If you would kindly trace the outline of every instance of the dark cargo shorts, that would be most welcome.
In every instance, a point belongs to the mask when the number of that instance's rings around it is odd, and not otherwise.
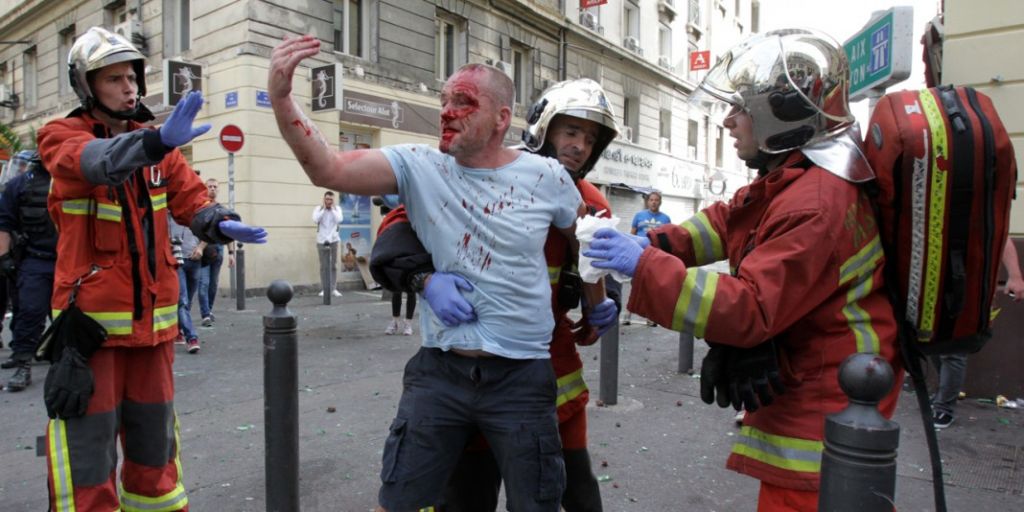
[[[454,468],[471,436],[480,431],[488,440],[503,475],[509,509],[515,512],[538,511],[558,512],[565,483],[565,474],[557,425],[555,378],[549,359],[515,360],[504,358],[471,358],[433,348],[422,348],[406,365],[403,380],[404,390],[383,451],[379,503],[390,512],[406,512],[436,505]]]

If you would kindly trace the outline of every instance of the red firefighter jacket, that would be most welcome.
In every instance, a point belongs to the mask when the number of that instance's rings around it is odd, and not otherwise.
[[[133,135],[136,130],[147,130],[137,123],[130,122],[128,137],[118,137],[105,146],[99,157],[94,153],[83,159],[83,151],[91,141],[112,137],[105,126],[87,114],[48,122],[39,132],[39,154],[53,178],[47,206],[59,234],[52,306],[55,314],[67,306],[72,291],[80,281],[76,297],[77,305],[106,328],[109,336],[104,346],[150,346],[173,340],[178,333],[177,318],[178,289],[177,264],[170,247],[167,214],[168,208],[178,223],[189,226],[195,212],[209,203],[206,188],[179,151],[153,144],[153,138]],[[83,166],[121,168],[127,165],[138,167],[121,185],[99,185],[87,180]]]
[[[838,367],[849,354],[860,352],[881,354],[903,376],[896,359],[896,324],[883,285],[883,252],[871,204],[861,188],[807,162],[797,151],[785,163],[737,192],[729,204],[715,203],[682,224],[662,226],[647,234],[652,242],[639,259],[628,309],[675,330],[687,331],[706,341],[747,348],[774,338],[781,347],[786,391],[773,404],[748,414],[726,465],[731,469],[788,489],[817,490],[825,415],[841,410],[848,403],[837,382]],[[890,418],[900,389],[898,383],[880,405],[883,413]],[[731,275],[720,274],[698,266],[728,258]]]

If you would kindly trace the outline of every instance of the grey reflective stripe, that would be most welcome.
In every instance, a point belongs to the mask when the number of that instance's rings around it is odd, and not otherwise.
[[[863,273],[872,274],[875,267],[871,264],[882,254],[882,249],[880,237],[876,235],[858,254],[841,266],[839,280],[840,285],[852,279]]]
[[[857,351],[863,353],[879,353],[878,337],[872,326],[870,314],[859,306],[859,300],[867,296],[870,292],[873,285],[873,273],[864,273],[859,280],[854,283],[847,295],[847,303],[843,309],[843,313],[847,318],[849,324],[854,331],[857,344]]]
[[[704,253],[702,258],[697,264],[711,263],[717,261],[718,257],[714,252],[715,245],[710,228],[706,222],[706,217],[703,215],[696,215],[689,220],[696,229],[703,243]]]
[[[924,253],[927,242],[925,230],[928,218],[926,214],[927,194],[927,181],[930,141],[930,135],[927,130],[923,130],[924,141],[923,145],[925,153],[924,158],[915,158],[913,164],[911,192],[912,199],[911,214],[911,247],[908,274],[908,288],[906,304],[906,318],[912,325],[917,326],[920,318],[919,305],[924,267]]]

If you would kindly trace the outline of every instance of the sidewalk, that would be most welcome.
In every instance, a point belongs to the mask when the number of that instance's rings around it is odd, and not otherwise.
[[[678,334],[636,322],[622,329],[618,405],[597,408],[600,346],[584,347],[585,375],[592,392],[589,416],[591,449],[606,511],[752,511],[756,509],[757,481],[725,470],[723,464],[738,430],[733,424],[733,411],[705,405],[699,400],[699,381],[690,375],[676,373]],[[329,307],[317,296],[296,297],[289,306],[299,320],[299,343],[301,503],[303,511],[366,512],[375,506],[383,442],[399,400],[403,365],[417,349],[419,328],[412,337],[382,335],[390,316],[390,303],[380,301],[380,292],[347,291]],[[178,346],[175,370],[185,484],[192,511],[265,511],[262,315],[271,308],[265,297],[247,298],[248,311],[233,311],[234,301],[221,299],[214,328],[199,328],[202,352],[191,356]],[[961,402],[955,424],[938,434],[946,462],[948,510],[1024,510],[1024,410],[998,409],[969,398]],[[36,436],[44,433],[46,418],[41,396],[46,366],[34,366],[33,385],[25,392],[0,394],[0,509],[15,511],[46,509],[46,460],[35,455]],[[929,463],[922,429],[913,395],[903,392],[895,419],[902,427],[898,464],[897,507],[900,511],[933,511]],[[695,359],[698,366],[706,348],[699,342]],[[10,354],[5,346],[0,359]],[[0,374],[4,383],[10,372]]]

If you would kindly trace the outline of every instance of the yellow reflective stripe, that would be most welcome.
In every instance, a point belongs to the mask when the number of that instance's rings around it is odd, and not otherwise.
[[[718,273],[698,268],[689,268],[677,301],[672,323],[672,330],[691,333],[698,338],[704,338],[712,303],[717,289]]]
[[[151,203],[154,211],[166,208],[167,206],[167,196],[166,192],[154,195],[151,195]]]
[[[173,305],[155,308],[153,315],[153,330],[154,332],[171,327],[177,324],[178,320],[177,310],[178,306],[175,304]]]
[[[878,262],[882,258],[883,252],[880,237],[877,233],[874,238],[851,258],[841,265],[840,269],[839,284],[842,285],[863,273],[869,273],[873,274]]]
[[[188,499],[183,486],[179,480],[173,490],[161,496],[155,497],[149,497],[131,493],[125,490],[121,482],[118,483],[120,498],[122,509],[126,512],[170,512],[182,510],[188,503]]]
[[[115,335],[128,335],[132,334],[132,312],[90,312],[86,311],[85,314],[98,322],[106,329],[108,334]],[[58,309],[52,309],[52,314],[55,319],[62,311]]]
[[[720,238],[713,228],[710,221],[704,212],[699,212],[679,226],[690,234],[697,265],[702,265],[719,261],[725,258],[724,247]]]
[[[97,218],[104,220],[119,222],[121,221],[121,210],[120,206],[106,203],[96,203],[97,208],[96,213]]]
[[[556,408],[577,397],[588,389],[582,377],[582,368],[557,379],[557,391]]]
[[[547,267],[549,279],[551,285],[557,284],[560,276],[561,267],[557,266],[549,266]]]
[[[815,473],[820,472],[821,456],[823,449],[823,442],[770,434],[761,431],[749,426],[743,426],[737,442],[732,446],[732,452],[785,470]]]
[[[436,511],[435,507],[431,506],[429,507],[427,507],[419,509],[418,512],[434,512]]]
[[[74,499],[66,427],[66,421],[58,419],[48,421],[48,450],[50,457],[50,466],[53,482],[56,512],[72,512],[76,510]]]
[[[918,326],[919,335],[926,339],[930,338],[934,328],[943,253],[943,235],[945,226],[948,176],[946,171],[938,166],[938,158],[949,159],[945,125],[941,112],[931,92],[926,89],[919,92],[922,109],[928,120],[932,141],[931,176],[927,244],[927,259],[923,305]]]
[[[857,352],[866,353],[880,353],[880,348],[879,338],[873,326],[871,315],[859,305],[859,301],[869,294],[873,286],[873,274],[863,273],[863,278],[854,283],[847,293],[847,303],[841,310],[855,336]]]
[[[88,215],[92,213],[92,206],[93,204],[91,199],[69,199],[61,202],[61,212],[72,215]]]

